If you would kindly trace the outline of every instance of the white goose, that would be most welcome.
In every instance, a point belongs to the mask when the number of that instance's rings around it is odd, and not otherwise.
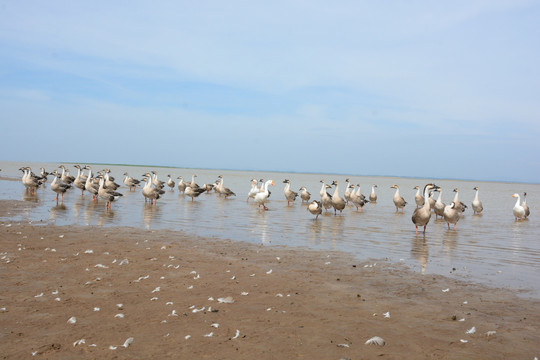
[[[254,177],[251,181],[251,188],[248,194],[246,201],[246,203],[248,203],[250,198],[252,198],[252,200],[259,191],[258,183],[257,179],[254,179]]]
[[[177,179],[179,180],[177,186],[180,193],[184,193],[187,185],[182,176],[178,176]]]
[[[254,198],[254,202],[258,205],[260,212],[261,205],[263,206],[264,210],[268,210],[268,209],[265,204],[268,199],[269,195],[268,185],[269,186],[270,185],[274,186],[274,181],[272,180],[267,180],[264,185],[263,190],[257,193]]]
[[[135,191],[136,186],[138,186],[140,182],[138,179],[135,179],[129,176],[128,172],[125,172],[124,175],[125,176],[123,181],[126,186],[128,186],[130,192],[131,191]]]
[[[524,207],[520,204],[520,195],[517,193],[516,193],[512,195],[512,197],[517,198],[515,205],[513,209],[513,213],[515,218],[515,221],[520,221],[524,219],[525,219],[525,211]]]
[[[346,188],[344,194],[344,198],[346,202],[347,205],[352,201],[351,196],[354,191],[354,190],[351,189],[351,183],[349,178],[347,178],[346,181]]]

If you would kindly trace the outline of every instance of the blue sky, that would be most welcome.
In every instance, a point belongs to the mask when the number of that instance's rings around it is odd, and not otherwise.
[[[265,3],[249,1],[115,1],[0,1],[0,118],[3,126],[0,159],[16,161],[59,161],[146,164],[192,167],[407,176],[540,182],[540,3],[532,1],[339,1],[276,1]]]

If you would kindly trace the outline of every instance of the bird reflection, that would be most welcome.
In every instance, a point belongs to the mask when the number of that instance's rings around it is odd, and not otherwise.
[[[261,235],[261,243],[263,244],[267,244],[271,243],[271,238],[268,237],[267,226],[267,213],[265,212],[257,212],[259,221],[257,223],[257,230]]]
[[[25,189],[25,190],[22,194],[22,201],[34,202],[37,203],[39,199],[38,198],[36,193],[33,193],[27,189]]]
[[[424,236],[420,236],[422,237],[415,236],[412,241],[412,247],[411,252],[412,256],[418,260],[421,266],[421,273],[425,273],[427,266],[429,254],[428,246]]]
[[[116,212],[111,209],[107,209],[100,212],[98,218],[98,225],[101,226],[105,224],[112,223],[115,213]]]
[[[67,208],[63,203],[61,203],[51,207],[50,212],[50,216],[51,220],[56,221],[58,217],[62,216],[66,212]]]
[[[443,241],[442,243],[444,251],[449,254],[454,253],[457,247],[457,240],[459,235],[458,231],[449,230],[443,232]]]
[[[156,215],[159,211],[160,207],[154,205],[150,203],[145,203],[143,209],[143,223],[146,229],[150,229],[153,219],[155,219]]]

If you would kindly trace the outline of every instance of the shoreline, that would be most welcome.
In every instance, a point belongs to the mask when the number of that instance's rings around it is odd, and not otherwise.
[[[2,328],[0,351],[5,358],[60,358],[79,356],[86,358],[176,358],[180,357],[237,359],[268,358],[373,358],[382,356],[392,359],[411,357],[418,359],[534,358],[540,354],[540,300],[518,297],[512,289],[495,288],[438,275],[416,273],[399,264],[379,260],[361,261],[346,253],[271,245],[265,246],[227,240],[197,237],[170,230],[145,230],[125,228],[15,224],[4,220],[0,225],[0,266],[4,291],[0,295],[0,316]],[[374,336],[381,336],[387,343],[383,346],[363,344]],[[6,203],[1,203],[0,214],[6,211]],[[121,346],[130,338],[134,340],[126,347]],[[77,318],[74,324],[67,323],[71,317]]]

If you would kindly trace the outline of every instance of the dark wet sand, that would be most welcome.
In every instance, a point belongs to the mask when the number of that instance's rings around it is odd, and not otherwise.
[[[379,260],[362,262],[342,253],[269,246],[265,247],[240,242],[198,238],[171,231],[146,231],[132,228],[68,227],[16,223],[5,219],[0,224],[0,355],[3,359],[64,359],[68,358],[143,359],[290,359],[295,358],[318,359],[507,359],[511,358],[532,359],[540,354],[540,300],[517,297],[513,291],[489,288],[444,277],[414,273],[401,265]],[[15,201],[0,201],[0,216],[13,214],[28,205]],[[383,346],[363,344],[373,336],[381,336],[387,343]],[[231,297],[234,303],[222,303],[217,299]],[[121,346],[130,337],[134,341],[127,347]],[[71,317],[77,318],[74,324],[67,323]],[[474,326],[476,333],[465,334]],[[81,338],[85,343],[73,346]]]

